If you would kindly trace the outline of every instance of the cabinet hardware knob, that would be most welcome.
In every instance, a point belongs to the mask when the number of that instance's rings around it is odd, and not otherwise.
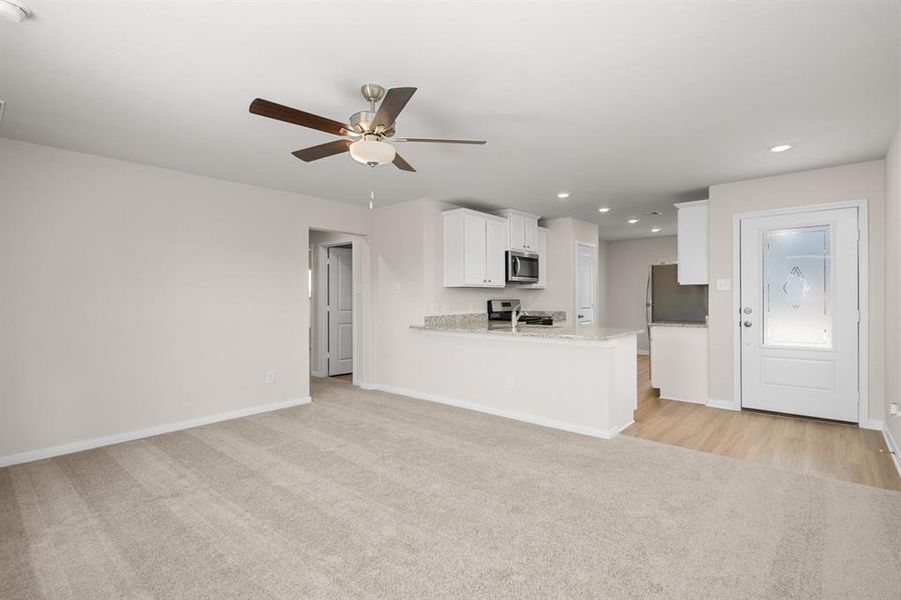
[[[744,321],[743,324],[744,327],[748,328],[752,326],[752,322],[750,321]]]

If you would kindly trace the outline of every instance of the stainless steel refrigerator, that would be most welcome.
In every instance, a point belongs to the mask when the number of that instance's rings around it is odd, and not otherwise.
[[[647,284],[646,299],[647,320],[648,324],[655,323],[678,322],[692,322],[705,323],[708,312],[708,285],[679,285],[677,278],[677,264],[672,264],[651,265]]]
[[[651,336],[650,327],[652,323],[705,323],[708,315],[708,285],[679,285],[678,278],[677,264],[663,264],[650,266],[646,290],[646,312],[649,349]]]

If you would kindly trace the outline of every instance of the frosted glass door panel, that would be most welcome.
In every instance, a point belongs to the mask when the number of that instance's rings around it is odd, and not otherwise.
[[[779,346],[821,348],[827,349],[832,347],[832,310],[830,225],[768,230],[763,232],[763,341],[765,346]]]

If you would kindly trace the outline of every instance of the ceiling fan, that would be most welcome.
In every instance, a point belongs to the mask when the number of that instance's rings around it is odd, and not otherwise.
[[[386,141],[465,144],[486,144],[485,140],[446,139],[432,138],[394,137],[397,117],[418,88],[412,87],[391,88],[386,91],[381,85],[369,83],[360,87],[361,94],[369,103],[369,110],[357,112],[350,117],[347,124],[258,98],[251,103],[249,109],[251,113],[341,136],[341,139],[292,152],[299,159],[309,162],[346,152],[355,160],[371,167],[391,163],[401,170],[415,172],[414,168],[396,152],[394,147]],[[381,100],[377,111],[375,104]]]

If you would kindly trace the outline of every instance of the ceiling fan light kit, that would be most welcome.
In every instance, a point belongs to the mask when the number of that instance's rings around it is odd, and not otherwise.
[[[1,19],[13,22],[21,22],[27,18],[31,14],[29,9],[19,2],[11,0],[0,0],[0,19]]]
[[[414,168],[396,152],[395,148],[386,141],[394,137],[397,117],[417,90],[413,87],[393,88],[387,90],[381,85],[369,83],[361,86],[360,91],[364,99],[369,102],[369,110],[355,113],[344,123],[258,98],[251,103],[249,111],[254,114],[306,127],[339,136],[343,139],[291,152],[294,156],[306,162],[310,162],[346,152],[357,162],[373,167],[390,163],[404,171],[415,172]],[[471,144],[484,145],[486,141],[476,140],[404,137],[393,139],[398,142]],[[376,102],[380,103],[376,110]]]
[[[349,153],[354,160],[360,163],[373,167],[393,162],[395,158],[396,154],[394,147],[389,144],[374,138],[377,137],[368,135],[361,139],[349,144]]]

